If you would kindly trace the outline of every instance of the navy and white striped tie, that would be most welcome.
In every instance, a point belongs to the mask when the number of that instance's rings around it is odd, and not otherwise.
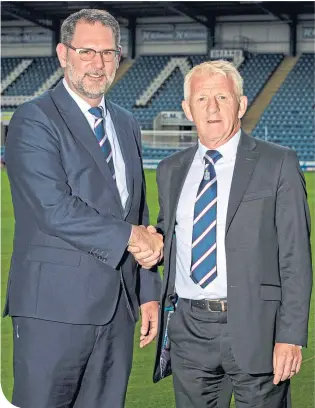
[[[217,277],[217,253],[216,234],[217,212],[217,180],[214,165],[222,156],[217,150],[207,150],[205,157],[205,169],[203,178],[199,186],[194,209],[194,215],[192,239],[192,252],[191,277],[194,282],[204,288]]]
[[[94,132],[98,141],[99,145],[101,148],[105,155],[106,161],[109,167],[114,180],[116,179],[115,171],[112,152],[111,145],[109,140],[105,132],[105,123],[103,113],[103,109],[100,107],[94,107],[89,109],[89,111],[95,118],[94,128]]]

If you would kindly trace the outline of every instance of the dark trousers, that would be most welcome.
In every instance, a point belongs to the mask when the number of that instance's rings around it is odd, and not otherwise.
[[[82,325],[75,325],[22,317],[13,317],[14,345],[14,386],[12,403],[21,408],[124,408],[126,390],[132,363],[133,341],[135,323],[128,310],[125,296],[121,294],[114,317],[108,324],[102,326]]]
[[[230,340],[227,328],[227,312],[210,312],[193,306],[180,298],[175,312],[169,324],[168,332],[171,342],[171,357],[176,404],[177,408],[227,408],[224,396],[224,385],[228,376],[232,383],[237,408],[287,408],[287,393],[289,382],[284,382],[277,386],[273,384],[273,374],[251,375],[242,371],[237,364],[232,353]]]

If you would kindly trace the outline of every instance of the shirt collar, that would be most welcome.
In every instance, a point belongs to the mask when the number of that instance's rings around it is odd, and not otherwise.
[[[68,84],[65,78],[63,78],[63,84],[70,95],[74,100],[84,115],[88,114],[91,115],[90,112],[88,112],[91,107],[88,103],[71,89]],[[104,116],[105,118],[107,114],[107,112],[106,105],[104,95],[99,105],[98,106],[103,108]]]
[[[219,162],[220,163],[227,162],[234,158],[235,158],[241,134],[241,129],[239,129],[239,131],[227,142],[216,149],[214,149],[221,153],[222,157]],[[200,159],[203,164],[204,162],[204,157],[209,148],[205,146],[198,139],[198,150]]]

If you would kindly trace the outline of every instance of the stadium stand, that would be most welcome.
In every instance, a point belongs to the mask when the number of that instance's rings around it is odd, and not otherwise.
[[[3,81],[20,63],[23,59],[24,58],[1,58],[1,81]]]
[[[113,88],[109,94],[109,98],[121,105],[132,111],[138,119],[142,129],[147,130],[152,129],[153,120],[157,113],[164,110],[180,110],[183,96],[183,76],[180,70],[177,68],[173,71],[168,79],[145,107],[135,107],[135,101],[138,97],[160,71],[167,63],[171,57],[167,56],[141,56],[131,68],[123,79]],[[245,87],[245,92],[249,97],[249,103],[252,102],[283,58],[282,54],[258,54],[249,56],[240,67],[240,71],[244,78]],[[191,67],[201,63],[209,59],[206,55],[192,55],[186,57]]]
[[[260,121],[254,130],[253,135],[260,138],[265,138],[267,134],[269,140],[292,148],[296,150],[301,160],[307,161],[311,161],[315,160],[315,148],[314,144],[315,124],[315,107],[314,78],[315,54],[303,54],[278,91],[265,111]]]
[[[166,149],[150,148],[144,146],[143,149],[143,158],[146,159],[151,159],[160,160],[178,151],[177,149],[170,149],[172,148]]]
[[[18,77],[16,81],[9,86],[4,92],[4,95],[9,95],[13,96],[22,95],[33,95],[36,91],[59,67],[59,63],[57,57],[42,57],[38,58],[35,58],[29,67]],[[7,58],[3,59],[7,61]]]
[[[253,135],[260,138],[264,138],[294,148],[297,152],[300,160],[309,161],[315,159],[314,136],[314,54],[304,54],[293,69],[268,106],[254,130]],[[155,78],[178,56],[160,55],[158,56],[139,56],[133,65],[119,81],[114,85],[108,94],[108,98],[134,113],[138,120],[142,130],[151,130],[153,126],[153,121],[160,111],[180,111],[183,94],[183,66],[175,66],[169,70],[169,75],[157,90],[153,89],[152,96],[144,106],[137,106],[137,101],[154,82]],[[14,110],[18,104],[24,101],[23,97],[32,97],[49,79],[58,70],[59,64],[56,57],[38,57],[28,61],[24,70],[2,93],[4,101],[2,104],[6,110]],[[283,54],[248,54],[239,68],[240,72],[244,79],[244,90],[249,99],[249,105],[253,102],[278,66],[283,58]],[[14,70],[21,66],[22,58],[1,58],[1,78],[5,81]],[[144,158],[161,159],[177,150],[171,149],[155,149],[148,147],[144,147]],[[206,55],[188,55],[180,60],[185,60],[187,68],[191,67],[209,59]],[[11,100],[16,102],[8,106]]]
[[[280,63],[283,58],[283,54],[255,54],[257,55],[252,55],[244,61],[239,70],[244,80],[244,94],[248,97],[248,101],[249,105],[251,104],[263,87],[272,74]]]
[[[139,121],[140,125],[143,129],[152,129],[152,122],[154,118],[154,114],[149,107],[140,107],[138,108],[134,105],[137,99],[145,90],[170,60],[170,56],[140,56],[126,74],[111,90],[108,95],[109,99],[131,111],[134,113]]]

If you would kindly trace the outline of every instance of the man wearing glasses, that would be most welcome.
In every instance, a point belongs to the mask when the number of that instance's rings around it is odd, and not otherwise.
[[[120,107],[103,98],[112,83],[118,66],[121,52],[119,27],[117,21],[105,11],[88,9],[71,15],[64,22],[61,29],[61,42],[57,47],[58,58],[64,71],[64,79],[53,89],[19,107],[11,120],[7,140],[6,159],[16,220],[14,246],[4,314],[12,316],[14,337],[14,379],[13,404],[22,408],[74,407],[79,408],[118,408],[124,406],[125,394],[131,367],[134,329],[140,303],[142,318],[140,346],[148,345],[156,335],[160,282],[158,272],[149,269],[162,258],[162,237],[146,227],[148,220],[141,155],[140,129],[133,115]],[[140,271],[131,252],[138,249],[147,253],[147,262]]]

